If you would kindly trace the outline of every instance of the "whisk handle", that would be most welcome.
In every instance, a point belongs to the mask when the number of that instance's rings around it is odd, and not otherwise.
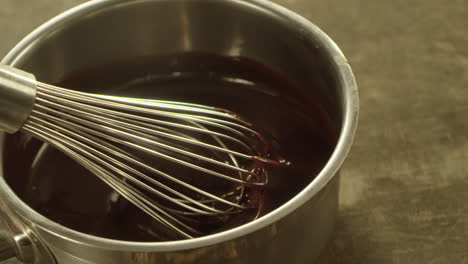
[[[0,130],[10,133],[14,133],[20,129],[28,117],[33,107],[36,95],[36,80],[34,75],[12,67],[7,65],[0,65]]]

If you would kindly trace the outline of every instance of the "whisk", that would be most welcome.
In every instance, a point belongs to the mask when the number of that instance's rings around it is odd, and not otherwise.
[[[133,98],[85,93],[38,82],[32,74],[4,65],[0,65],[0,129],[9,133],[21,131],[39,139],[59,149],[111,187],[118,193],[161,224],[183,238],[191,238],[205,234],[198,227],[198,221],[223,221],[226,217],[255,207],[251,190],[268,183],[268,176],[262,166],[266,164],[279,164],[279,162],[268,157],[268,143],[260,133],[254,130],[251,124],[228,110],[182,102]]]

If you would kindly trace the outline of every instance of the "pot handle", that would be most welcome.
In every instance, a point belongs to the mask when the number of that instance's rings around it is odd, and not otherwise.
[[[31,240],[27,230],[20,229],[18,225],[15,225],[11,219],[5,215],[5,212],[0,211],[0,262],[14,258],[14,257],[23,263],[34,263],[34,246]]]
[[[4,261],[12,259],[16,257],[17,260],[25,264],[58,264],[53,254],[39,236],[17,215],[11,210],[4,206],[5,207],[0,206],[0,264]]]
[[[5,226],[1,222],[1,218],[0,221],[0,262],[10,259],[16,256],[16,250],[9,232]]]

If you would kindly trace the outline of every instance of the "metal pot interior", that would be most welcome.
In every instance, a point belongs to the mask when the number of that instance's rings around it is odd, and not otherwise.
[[[195,52],[213,54],[221,56],[247,58],[264,65],[288,79],[292,83],[305,88],[303,96],[313,98],[320,103],[334,125],[332,133],[338,135],[334,139],[336,145],[345,117],[345,96],[335,63],[329,49],[320,38],[313,35],[298,23],[291,22],[289,18],[243,1],[218,1],[213,0],[195,1],[168,0],[152,1],[138,0],[136,1],[114,1],[116,4],[103,4],[69,20],[64,19],[46,30],[28,46],[16,54],[9,62],[15,66],[35,74],[38,80],[50,83],[58,83],[66,74],[91,67],[129,60],[137,57],[160,56]],[[22,170],[31,170],[31,165],[39,159],[42,153],[52,151],[46,146],[40,146],[28,136],[21,136],[12,144],[0,143],[4,156],[18,163],[16,167]],[[31,178],[16,179],[14,175],[4,175],[13,190],[20,190],[34,180],[43,189],[47,190],[46,180]],[[46,191],[40,195],[46,196],[51,193]]]

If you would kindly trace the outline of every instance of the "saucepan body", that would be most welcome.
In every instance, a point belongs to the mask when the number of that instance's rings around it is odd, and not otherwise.
[[[5,134],[0,137],[0,197],[2,212],[0,216],[0,257],[7,258],[16,255],[26,263],[66,263],[133,264],[154,263],[163,264],[204,263],[246,264],[255,263],[310,263],[320,253],[332,231],[338,205],[338,171],[350,148],[357,124],[358,108],[357,89],[351,69],[344,56],[334,42],[315,25],[296,14],[269,1],[252,0],[96,0],[88,2],[68,11],[49,21],[27,36],[4,57],[3,62],[33,73],[42,82],[55,83],[67,73],[90,67],[141,56],[157,56],[187,52],[200,52],[233,57],[245,57],[263,64],[303,87],[318,100],[335,124],[336,140],[334,150],[321,171],[299,194],[277,209],[263,217],[247,224],[224,232],[195,239],[167,242],[143,243],[106,239],[75,231],[52,221],[33,210],[19,198],[5,180],[3,170],[5,157],[15,154],[5,147]]]

